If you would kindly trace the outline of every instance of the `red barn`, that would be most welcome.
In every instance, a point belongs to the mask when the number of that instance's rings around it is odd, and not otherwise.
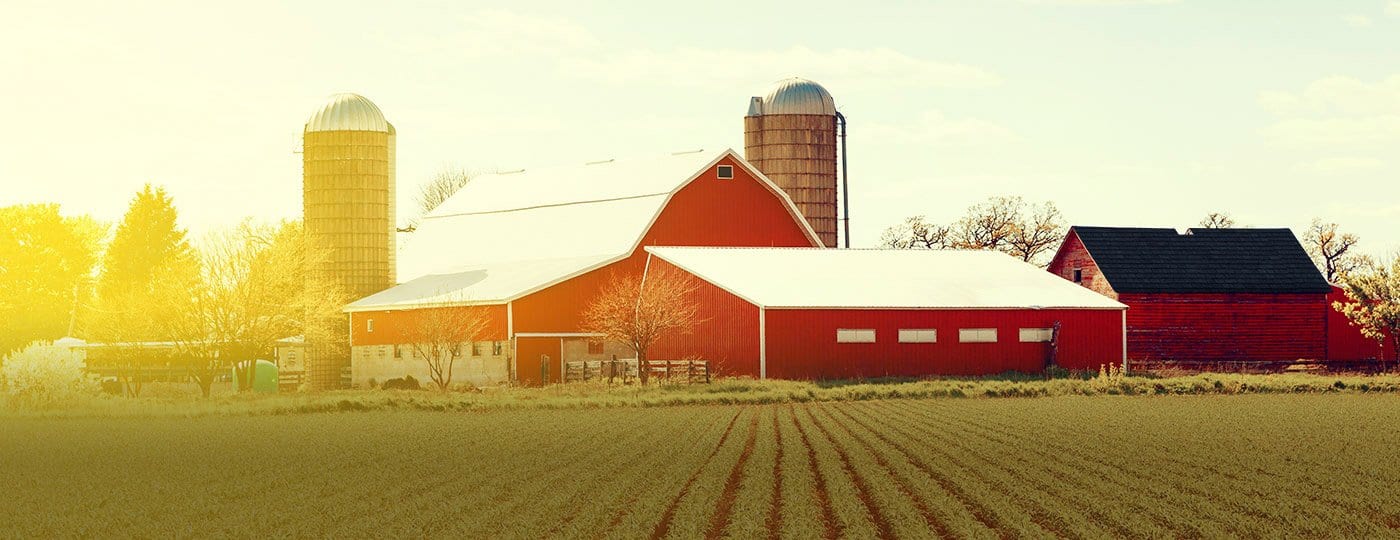
[[[426,367],[406,345],[406,332],[430,309],[477,309],[490,320],[486,332],[454,369],[455,380],[480,384],[512,379],[528,384],[557,381],[565,361],[631,356],[612,343],[601,347],[580,330],[581,312],[612,272],[641,272],[647,259],[646,245],[819,247],[818,238],[786,194],[732,150],[677,154],[649,160],[614,160],[570,167],[536,169],[479,176],[423,219],[399,252],[399,275],[409,281],[350,304],[352,379],[356,386],[409,374],[425,379]]]
[[[1353,325],[1346,315],[1335,309],[1329,309],[1327,320],[1327,356],[1329,360],[1340,362],[1397,362],[1397,351],[1378,340],[1365,336],[1357,326]],[[1329,303],[1354,303],[1341,287],[1333,285],[1328,297]]]
[[[698,277],[703,324],[689,335],[673,337],[657,345],[656,355],[673,358],[696,355],[718,361],[728,374],[791,379],[831,379],[926,376],[939,374],[980,375],[1011,371],[1040,372],[1051,362],[1075,370],[1090,370],[1124,361],[1124,305],[1050,276],[1035,267],[1001,253],[986,251],[866,250],[748,248],[652,247],[653,267],[669,265]]]
[[[1127,346],[1129,358],[1138,360],[1200,362],[1244,361],[1273,362],[1328,358],[1329,287],[1289,229],[1191,229],[1180,233],[1170,228],[1072,227],[1050,265],[1049,272],[1127,304]]]

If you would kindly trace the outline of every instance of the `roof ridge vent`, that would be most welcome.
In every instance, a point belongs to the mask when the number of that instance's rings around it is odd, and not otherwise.
[[[497,170],[496,174],[501,175],[505,175],[523,173],[526,169],[522,168],[520,169],[501,171]]]
[[[594,165],[612,163],[616,161],[615,157],[610,159],[594,161],[586,162],[585,165]]]
[[[700,149],[682,151],[672,152],[670,155],[674,156],[690,154],[696,154],[704,152],[704,148],[698,148]]]

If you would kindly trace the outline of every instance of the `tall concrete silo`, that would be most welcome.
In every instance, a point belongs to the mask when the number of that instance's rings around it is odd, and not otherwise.
[[[395,283],[394,242],[396,229],[394,199],[395,187],[394,156],[396,132],[375,104],[358,94],[344,93],[331,96],[306,122],[303,135],[303,217],[308,239],[313,245],[328,250],[328,258],[317,271],[339,283],[353,300],[390,288]],[[314,388],[330,388],[340,385],[342,367],[348,366],[348,353],[342,352],[344,344],[310,344],[311,361],[308,366],[309,381]]]
[[[787,193],[826,247],[837,247],[837,113],[832,95],[818,83],[803,78],[790,78],[776,82],[764,96],[751,98],[748,112],[744,119],[745,131],[745,158]]]

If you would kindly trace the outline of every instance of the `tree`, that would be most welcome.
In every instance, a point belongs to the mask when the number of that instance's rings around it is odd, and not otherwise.
[[[1230,214],[1223,212],[1211,212],[1204,217],[1199,224],[1200,227],[1210,229],[1216,229],[1231,228],[1236,226],[1236,222]]]
[[[889,228],[883,233],[879,242],[881,246],[898,249],[946,249],[950,247],[950,227],[929,222],[925,216],[914,216],[908,218],[900,224]]]
[[[235,366],[243,390],[251,390],[256,359],[270,357],[279,339],[299,335],[332,343],[344,342],[340,310],[348,296],[333,280],[320,278],[313,270],[328,254],[310,246],[300,222],[290,221],[273,226],[244,223],[232,230],[211,236],[200,254],[201,275],[198,285],[190,291],[191,305],[182,316],[166,321],[166,331],[179,345],[179,355],[206,396],[215,377],[230,366]]]
[[[608,281],[582,314],[584,331],[600,334],[607,340],[621,342],[636,353],[641,373],[644,378],[649,349],[663,336],[674,334],[688,334],[701,322],[698,303],[693,299],[699,285],[690,275],[668,266],[654,266],[640,274],[611,274]]]
[[[1304,246],[1312,259],[1329,283],[1334,283],[1343,276],[1361,267],[1364,262],[1364,258],[1351,250],[1359,241],[1359,237],[1355,234],[1339,232],[1339,224],[1331,222],[1324,223],[1321,219],[1314,218],[1304,236]]]
[[[414,229],[422,217],[433,211],[468,183],[473,175],[463,168],[449,166],[444,168],[420,186],[420,190],[414,199],[419,212],[419,217],[411,220],[407,229]]]
[[[106,226],[87,216],[63,217],[57,204],[33,204],[0,208],[0,358],[35,341],[47,341],[74,334],[76,322],[85,312],[92,290],[92,273],[99,257]]]
[[[148,184],[135,197],[118,227],[106,252],[97,285],[97,311],[91,334],[100,339],[110,341],[150,341],[164,339],[164,330],[187,311],[199,280],[199,263],[197,255],[186,238],[186,232],[177,226],[177,212],[171,199],[162,188],[154,188]]]
[[[1396,254],[1388,265],[1376,263],[1365,264],[1358,269],[1341,275],[1342,285],[1350,302],[1334,302],[1333,307],[1347,316],[1351,323],[1359,328],[1365,336],[1375,339],[1384,346],[1388,342],[1393,351],[1400,350],[1400,254]]]
[[[923,216],[910,217],[903,222],[886,230],[881,237],[880,245],[900,249],[977,249],[1002,251],[1027,262],[1037,263],[1063,238],[1066,228],[1062,215],[1052,201],[1030,206],[1021,197],[994,197],[970,207],[963,217],[949,225],[933,223]]]
[[[431,379],[441,391],[446,391],[450,386],[456,361],[466,355],[466,349],[483,334],[490,322],[486,311],[474,306],[449,306],[417,310],[414,314],[414,323],[410,328],[407,336],[415,357],[423,360],[427,365]]]

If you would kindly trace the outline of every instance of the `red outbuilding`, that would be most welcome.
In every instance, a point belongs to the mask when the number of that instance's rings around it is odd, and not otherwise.
[[[1336,309],[1330,309],[1327,318],[1327,343],[1328,359],[1337,362],[1397,362],[1397,352],[1388,339],[1384,342],[1364,335],[1359,327],[1355,326],[1346,315]],[[1342,287],[1332,285],[1328,299],[1330,304],[1350,304],[1356,302],[1347,296]]]
[[[653,159],[601,161],[583,165],[525,170],[478,176],[428,215],[404,241],[398,259],[402,284],[350,304],[352,381],[356,386],[408,375],[426,379],[427,370],[408,345],[408,332],[434,309],[477,310],[488,319],[487,328],[455,367],[455,381],[488,384],[512,379],[528,385],[558,380],[566,362],[632,356],[617,344],[602,344],[581,329],[581,313],[612,273],[641,273],[647,260],[646,246],[820,246],[819,240],[787,195],[732,150],[678,153]]]
[[[1050,276],[1038,268],[996,251],[861,250],[746,248],[651,247],[652,267],[673,266],[700,279],[701,326],[688,335],[674,336],[657,345],[654,356],[669,358],[699,356],[718,363],[726,374],[791,379],[835,379],[945,375],[985,375],[1011,371],[1039,372],[1052,363],[1074,370],[1090,370],[1124,361],[1124,305]]]
[[[1188,229],[1095,227],[1073,226],[1050,265],[1049,272],[1127,304],[1127,351],[1130,359],[1153,361],[1213,362],[1282,362],[1303,359],[1320,360],[1328,358],[1329,294],[1331,290],[1295,236],[1287,229],[1240,228],[1236,229]]]

